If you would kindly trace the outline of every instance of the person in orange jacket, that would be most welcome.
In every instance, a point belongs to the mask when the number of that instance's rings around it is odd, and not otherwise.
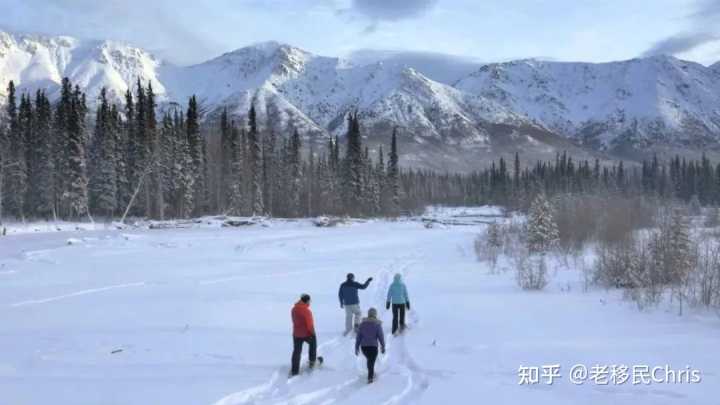
[[[300,300],[292,307],[291,314],[293,325],[293,349],[291,363],[291,377],[299,374],[302,349],[303,343],[308,343],[309,347],[309,366],[312,370],[315,364],[317,356],[317,340],[314,325],[313,315],[310,309],[311,297],[307,294],[302,294]]]

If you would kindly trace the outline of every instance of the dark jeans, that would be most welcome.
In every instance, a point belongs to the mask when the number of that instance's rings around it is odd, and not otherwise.
[[[309,362],[311,367],[313,366],[316,360],[317,354],[317,340],[315,335],[311,335],[313,336],[303,338],[293,337],[293,349],[291,363],[291,374],[296,375],[299,373],[301,356],[303,343],[308,343],[309,347]]]
[[[374,378],[374,369],[376,360],[378,356],[378,346],[362,346],[361,348],[363,355],[367,358],[368,378],[370,379]]]
[[[399,325],[403,330],[405,327],[405,314],[406,308],[405,304],[393,304],[392,307],[393,316],[392,325],[392,331],[393,335],[397,330]]]

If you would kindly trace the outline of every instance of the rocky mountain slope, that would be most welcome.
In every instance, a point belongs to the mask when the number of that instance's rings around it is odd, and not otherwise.
[[[666,143],[689,146],[698,146],[717,143],[720,137],[720,70],[666,56],[648,58],[602,64],[545,62],[533,60],[527,60],[485,65],[473,74],[458,81],[454,86],[462,91],[487,97],[557,133],[580,139],[584,143],[600,148],[610,148],[632,143],[639,146],[657,143]]]

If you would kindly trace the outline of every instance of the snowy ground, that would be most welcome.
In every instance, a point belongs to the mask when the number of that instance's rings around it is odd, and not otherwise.
[[[714,404],[720,396],[719,320],[712,316],[693,315],[680,318],[664,311],[640,312],[613,292],[582,292],[580,271],[559,269],[545,292],[527,294],[516,287],[512,272],[492,276],[475,258],[472,241],[483,225],[424,228],[422,221],[370,222],[332,228],[316,228],[309,221],[271,222],[266,227],[220,228],[217,224],[165,230],[108,230],[15,234],[0,239],[0,404],[4,405],[285,404],[471,404]],[[363,308],[379,307],[387,331],[390,319],[384,308],[385,289],[394,273],[405,274],[413,307],[409,315],[410,330],[403,338],[389,338],[388,354],[380,358],[378,382],[366,385],[362,361],[354,356],[351,339],[341,336],[344,314],[337,301],[337,287],[349,270],[362,279],[372,276],[376,279],[361,295]],[[571,384],[568,374],[574,364],[670,366],[678,370],[689,366],[702,372],[701,384]],[[324,368],[287,381],[291,346],[289,309],[302,291],[312,294],[321,354],[327,359]],[[518,367],[560,364],[562,377],[553,384],[519,385]]]

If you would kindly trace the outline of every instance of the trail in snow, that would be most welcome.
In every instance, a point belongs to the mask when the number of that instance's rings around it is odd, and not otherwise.
[[[319,345],[318,353],[326,358],[326,363],[321,368],[290,379],[283,378],[289,373],[289,366],[281,366],[275,371],[267,382],[230,395],[218,401],[215,405],[284,404],[316,404],[327,405],[346,401],[366,388],[370,390],[376,389],[385,398],[377,398],[378,403],[387,405],[411,403],[419,398],[430,385],[428,376],[409,354],[405,341],[405,336],[392,337],[386,325],[387,354],[379,358],[376,367],[379,379],[375,384],[369,386],[365,380],[366,372],[364,356],[354,356],[354,337],[337,336]],[[399,273],[405,275],[417,258],[398,258],[375,274],[370,296],[372,297],[364,307],[365,312],[371,307],[377,307],[384,319],[389,312],[385,308],[386,291],[395,273]],[[387,395],[387,384],[399,387],[399,392],[393,390]],[[413,313],[413,317],[408,317],[413,327],[417,326],[417,316]]]
[[[134,283],[131,283],[115,285],[92,289],[83,290],[67,294],[46,298],[31,300],[16,303],[9,305],[12,307],[20,307],[30,305],[42,304],[65,299],[80,296],[99,293],[111,290],[134,287],[140,287],[145,285],[145,282],[138,282]]]

